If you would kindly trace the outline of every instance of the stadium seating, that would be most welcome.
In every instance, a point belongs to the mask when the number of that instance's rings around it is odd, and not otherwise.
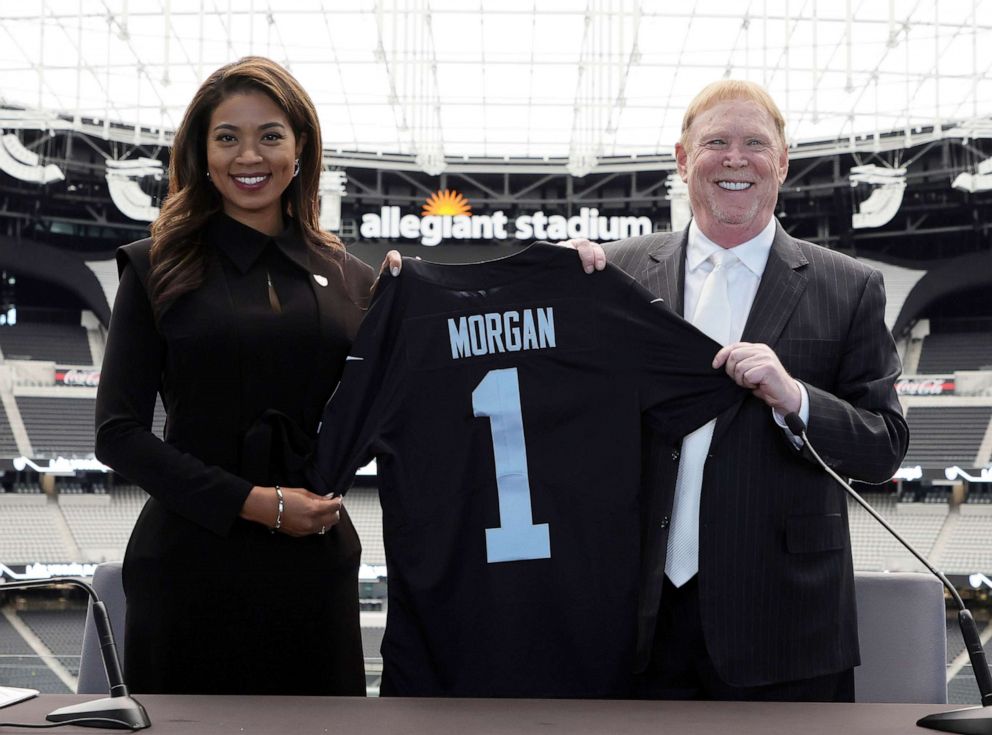
[[[380,648],[385,629],[384,626],[368,626],[362,628],[363,651],[365,659],[381,659]]]
[[[947,487],[943,486],[935,486],[926,491],[920,501],[928,504],[945,505],[949,503],[949,492]]]
[[[94,453],[95,434],[94,427],[94,415],[95,399],[88,397],[33,396],[17,396],[16,400],[36,458],[65,457],[92,457]]]
[[[980,700],[979,692],[974,674],[970,666],[966,666],[952,680],[948,682],[948,703],[960,705],[976,705]]]
[[[0,327],[0,349],[7,360],[14,359],[52,361],[60,365],[81,366],[93,366],[93,360],[85,327],[66,324],[21,322],[15,325]]]
[[[345,505],[361,540],[363,549],[362,554],[362,563],[370,565],[385,565],[385,555],[382,537],[382,515],[377,493],[374,489],[354,487],[350,490],[345,498]]]
[[[855,569],[869,571],[916,571],[925,568],[872,517],[853,501],[849,500],[848,504],[850,529]],[[948,507],[924,503],[914,504],[897,504],[894,495],[878,493],[866,493],[862,496],[888,522],[916,548],[925,555],[930,553],[947,517]]]
[[[42,692],[63,694],[70,693],[69,689],[35,653],[12,625],[8,621],[4,615],[0,614],[0,682],[7,686],[33,688]]]
[[[977,455],[992,416],[992,406],[917,406],[909,407],[906,414],[910,430],[910,444],[903,465],[908,466],[916,465],[942,468],[954,465],[965,467],[975,467]]]
[[[20,618],[57,658],[73,677],[78,676],[85,614],[83,608],[70,608],[66,609],[56,609],[22,610],[17,614]]]
[[[943,551],[936,560],[944,573],[955,574],[971,574],[976,572],[989,573],[992,568],[992,514],[969,515],[962,513],[958,519],[957,524]]]
[[[948,703],[962,705],[974,705],[980,702],[980,697],[974,673],[969,661],[948,681]],[[948,638],[948,664],[952,663],[964,650],[965,646],[962,638],[956,616],[948,618],[947,626]],[[992,660],[992,639],[984,647],[987,659]],[[980,620],[976,620],[980,635],[984,634],[986,623]]]
[[[9,421],[6,411],[2,403],[0,403],[0,458],[12,458],[20,455]]]
[[[48,497],[42,494],[28,495],[5,493],[0,496],[0,562],[8,565],[41,562],[63,562],[72,561],[75,553],[64,539],[58,516],[49,506]]]
[[[972,505],[992,505],[992,486],[985,484],[972,484],[964,501]]]
[[[958,370],[976,370],[992,368],[992,332],[948,333],[930,334],[923,339],[922,349],[916,373],[923,374],[950,374]]]
[[[32,495],[40,494],[41,490],[40,485],[36,482],[18,481],[13,482],[10,492],[15,494]]]
[[[965,649],[965,643],[956,617],[949,615],[946,620],[947,660],[948,664],[952,663]],[[979,633],[983,626],[979,623]]]
[[[77,545],[83,553],[84,561],[99,562],[121,559],[132,529],[147,496],[140,488],[131,486],[117,489],[108,494],[59,495],[59,507]]]

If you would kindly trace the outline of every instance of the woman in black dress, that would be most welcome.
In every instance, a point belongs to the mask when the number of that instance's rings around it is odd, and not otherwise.
[[[320,127],[312,100],[289,73],[270,60],[251,56],[217,70],[199,89],[176,133],[170,164],[169,194],[149,238],[119,249],[121,280],[110,327],[97,402],[97,457],[150,494],[128,543],[123,570],[127,604],[125,673],[133,692],[365,695],[357,580],[361,544],[339,498],[324,498],[301,487],[300,459],[315,436],[322,407],[336,386],[373,282],[373,270],[347,254],[338,239],[318,229],[318,197],[322,153]],[[168,411],[164,442],[150,430],[157,393]]]

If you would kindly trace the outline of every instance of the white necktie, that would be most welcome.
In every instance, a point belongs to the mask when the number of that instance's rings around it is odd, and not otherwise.
[[[715,418],[683,438],[666,560],[666,574],[676,587],[680,587],[697,573],[698,567],[700,497],[705,463],[716,421]],[[733,252],[722,250],[710,255],[708,259],[714,266],[704,283],[691,322],[703,332],[722,345],[730,344],[731,338],[731,308],[728,290],[728,272],[741,261]]]

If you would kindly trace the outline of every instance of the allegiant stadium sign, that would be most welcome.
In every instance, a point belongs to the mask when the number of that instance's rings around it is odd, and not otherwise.
[[[360,235],[366,239],[395,239],[418,240],[424,246],[435,246],[446,240],[500,240],[511,239],[528,240],[537,239],[555,241],[581,237],[593,240],[612,240],[652,233],[652,222],[648,217],[624,216],[602,216],[596,208],[581,207],[577,216],[567,217],[538,211],[519,215],[512,219],[501,210],[487,215],[472,214],[467,199],[459,193],[451,190],[443,190],[432,195],[425,202],[421,215],[402,214],[399,206],[383,206],[378,213],[363,213],[360,228]]]

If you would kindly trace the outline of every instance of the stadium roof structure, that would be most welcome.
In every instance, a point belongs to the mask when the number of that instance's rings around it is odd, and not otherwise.
[[[837,152],[890,150],[944,137],[987,137],[992,134],[992,3],[981,0],[752,0],[734,3],[715,0],[477,0],[116,0],[34,0],[0,6],[0,128],[72,127],[127,141],[168,144],[197,85],[216,67],[247,54],[267,55],[290,68],[319,107],[327,152],[355,166],[415,167],[432,174],[473,161],[552,161],[576,177],[618,162],[669,159],[686,104],[705,83],[725,77],[750,79],[765,85],[783,108],[796,151]]]

